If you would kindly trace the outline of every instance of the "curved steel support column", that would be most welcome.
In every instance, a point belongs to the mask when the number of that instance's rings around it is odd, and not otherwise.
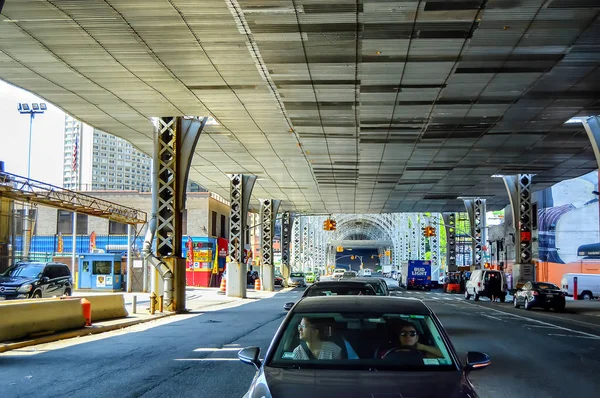
[[[156,256],[151,253],[151,244],[145,244],[144,258],[156,268],[165,283],[163,289],[166,308],[171,311],[181,312],[185,311],[185,261],[182,257],[182,213],[185,208],[185,194],[190,165],[196,145],[207,119],[193,119],[178,117],[164,117],[158,119],[155,132],[155,161],[157,165],[157,188],[153,195],[153,213],[156,217],[156,222],[149,230],[146,240],[152,242],[155,224],[157,241]]]
[[[476,198],[471,200],[464,200],[465,206],[469,215],[469,219],[471,227],[472,248],[473,256],[472,263],[473,269],[481,269],[482,267],[484,251],[483,250],[486,240],[485,236],[486,222],[486,206],[485,199]]]
[[[273,238],[275,226],[275,221],[278,209],[280,205],[280,201],[271,199],[260,199],[260,226],[261,248],[261,265],[262,287],[264,291],[274,291],[274,278],[273,255]]]
[[[535,268],[533,260],[532,241],[533,217],[538,215],[532,214],[531,192],[532,174],[520,174],[516,176],[505,176],[504,181],[509,196],[513,218],[513,227],[515,231],[515,263],[512,268],[513,278],[514,284],[522,282],[532,281],[536,281]]]
[[[457,272],[456,253],[456,213],[443,213],[443,219],[445,224],[447,245],[446,252],[446,256],[447,272]]]
[[[247,225],[247,218],[249,203],[256,176],[239,174],[230,174],[230,229],[229,252],[230,261],[227,264],[227,279],[226,292],[227,296],[245,298],[247,293],[247,266],[244,260],[244,254],[245,240]]]

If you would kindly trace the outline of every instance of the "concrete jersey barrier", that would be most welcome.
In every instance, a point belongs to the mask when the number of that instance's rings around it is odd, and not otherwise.
[[[0,341],[5,342],[40,334],[46,334],[73,329],[83,328],[85,324],[80,300],[62,300],[49,299],[45,300],[37,300],[33,302],[28,300],[18,301],[14,301],[0,305]]]

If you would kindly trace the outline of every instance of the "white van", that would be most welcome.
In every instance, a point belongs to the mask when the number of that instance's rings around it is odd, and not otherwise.
[[[345,269],[335,269],[332,276],[333,279],[341,279],[346,271],[348,271]]]
[[[360,272],[358,273],[359,277],[370,277],[372,274],[372,270],[368,268],[364,268],[358,271]]]
[[[574,281],[574,277],[578,278],[577,289],[578,299],[583,300],[589,300],[600,297],[600,274],[588,274],[568,273],[563,275],[561,282],[561,288],[569,297],[573,297]]]
[[[492,293],[489,288],[489,281],[493,278],[500,278],[500,292],[498,292],[498,297],[500,302],[504,302],[506,297],[507,284],[505,273],[497,270],[473,270],[469,279],[466,283],[465,292],[465,299],[469,300],[472,294],[476,301],[482,296],[487,297],[491,299]]]

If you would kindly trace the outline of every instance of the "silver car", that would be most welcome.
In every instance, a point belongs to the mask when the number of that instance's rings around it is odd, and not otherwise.
[[[305,275],[301,272],[293,272],[288,279],[288,286],[299,286],[306,287]]]

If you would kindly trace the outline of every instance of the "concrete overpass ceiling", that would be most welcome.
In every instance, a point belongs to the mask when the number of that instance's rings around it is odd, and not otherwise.
[[[509,202],[501,179],[489,178],[495,174],[535,173],[535,189],[542,189],[564,179],[579,176],[597,168],[588,138],[580,125],[563,123],[570,118],[600,113],[599,3],[593,0],[471,1],[318,1],[296,0],[284,2],[227,0],[87,1],[6,1],[0,20],[0,78],[35,93],[91,125],[124,138],[146,153],[152,153],[151,116],[212,115],[219,124],[208,126],[198,144],[189,178],[228,198],[228,173],[240,172],[258,175],[253,197],[283,199],[283,209],[309,213],[371,213],[405,211],[456,211],[464,208],[459,196],[486,197],[489,210],[500,208]]]

